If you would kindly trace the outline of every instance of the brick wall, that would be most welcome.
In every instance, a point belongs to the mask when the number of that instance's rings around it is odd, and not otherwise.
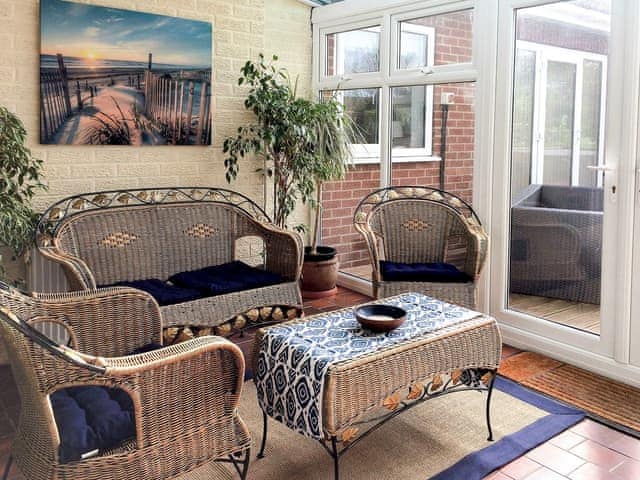
[[[49,191],[36,197],[37,208],[42,208],[63,197],[85,191],[131,187],[190,185],[226,186],[221,148],[224,137],[234,133],[238,125],[250,120],[243,107],[244,90],[235,84],[246,59],[255,59],[260,51],[270,56],[276,52],[293,75],[300,75],[299,92],[309,95],[311,82],[311,41],[310,8],[296,0],[85,0],[81,2],[214,22],[213,92],[214,98],[214,138],[212,147],[86,147],[42,146],[38,144],[39,110],[39,5],[38,0],[0,0],[0,102],[19,115],[28,128],[30,145],[35,154],[45,162],[45,173]],[[248,162],[242,166],[238,180],[230,186],[262,202],[262,180],[256,172],[257,164]],[[301,207],[296,214],[296,222],[308,222],[308,210]]]

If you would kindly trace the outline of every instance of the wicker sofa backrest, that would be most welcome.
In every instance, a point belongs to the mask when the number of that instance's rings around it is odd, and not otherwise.
[[[261,223],[270,221],[259,206],[243,195],[226,190],[205,188],[177,189],[129,190],[83,194],[60,201],[45,212],[38,227],[38,246],[42,252],[52,251],[57,255],[68,256],[84,263],[78,271],[89,271],[94,278],[83,278],[80,285],[72,285],[77,289],[109,285],[122,281],[142,280],[155,278],[165,280],[174,274],[229,262],[237,258],[236,251],[238,239],[249,236],[261,236]]]
[[[385,260],[406,263],[429,262],[448,262],[463,266],[467,247],[464,233],[467,227],[463,217],[449,206],[426,199],[399,199],[379,204],[371,213],[369,220],[370,227],[382,243]]]
[[[82,259],[94,274],[97,285],[109,285],[116,282],[155,278],[166,279],[173,274],[228,262],[234,260],[236,239],[256,233],[251,220],[244,213],[229,206],[212,203],[197,204],[177,204],[137,206],[92,211],[72,217],[63,224],[55,237],[59,247],[65,252]]]

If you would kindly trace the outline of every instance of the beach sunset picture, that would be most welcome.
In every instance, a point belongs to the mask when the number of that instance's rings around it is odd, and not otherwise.
[[[211,119],[212,23],[125,10],[95,6],[59,0],[41,0],[41,34],[40,83],[41,143],[67,145],[210,145],[212,130]]]

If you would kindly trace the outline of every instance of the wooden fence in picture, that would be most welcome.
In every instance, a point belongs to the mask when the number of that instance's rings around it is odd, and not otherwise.
[[[50,139],[69,116],[71,115],[72,111],[68,88],[68,84],[58,70],[49,72],[42,72],[40,84],[41,92],[41,100],[40,104],[41,112],[41,140],[44,143]]]
[[[207,145],[211,143],[211,83],[205,79],[174,79],[167,75],[147,71],[144,78],[145,92],[145,115],[156,127],[160,129],[169,143],[178,144],[186,144]]]

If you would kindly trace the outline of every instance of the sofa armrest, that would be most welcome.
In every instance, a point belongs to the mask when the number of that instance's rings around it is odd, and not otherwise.
[[[236,432],[238,427],[244,430],[244,438],[249,442],[249,433],[243,423],[237,419],[237,409],[244,379],[245,365],[243,355],[238,347],[223,338],[209,336],[200,338],[147,353],[118,358],[100,359],[105,362],[106,376],[116,379],[129,379],[137,385],[136,419],[138,430],[138,442],[140,449],[156,443],[158,438],[177,438],[186,432],[198,429],[214,429],[221,448],[237,443]]]
[[[303,242],[299,234],[283,229],[271,224],[264,223],[260,223],[259,228],[265,242],[266,255],[265,262],[265,266],[268,271],[278,274],[290,281],[299,281],[301,275],[304,252]]]
[[[57,248],[51,247],[39,247],[39,252],[46,258],[58,264],[63,268],[70,286],[72,290],[95,290],[97,285],[93,274],[89,268],[83,260],[79,258],[63,252]]]
[[[132,288],[117,287],[104,289],[55,294],[31,294],[41,301],[51,319],[63,322],[71,334],[75,349],[88,355],[103,357],[115,357],[125,355],[147,344],[162,342],[162,318],[158,304],[149,294]]]

